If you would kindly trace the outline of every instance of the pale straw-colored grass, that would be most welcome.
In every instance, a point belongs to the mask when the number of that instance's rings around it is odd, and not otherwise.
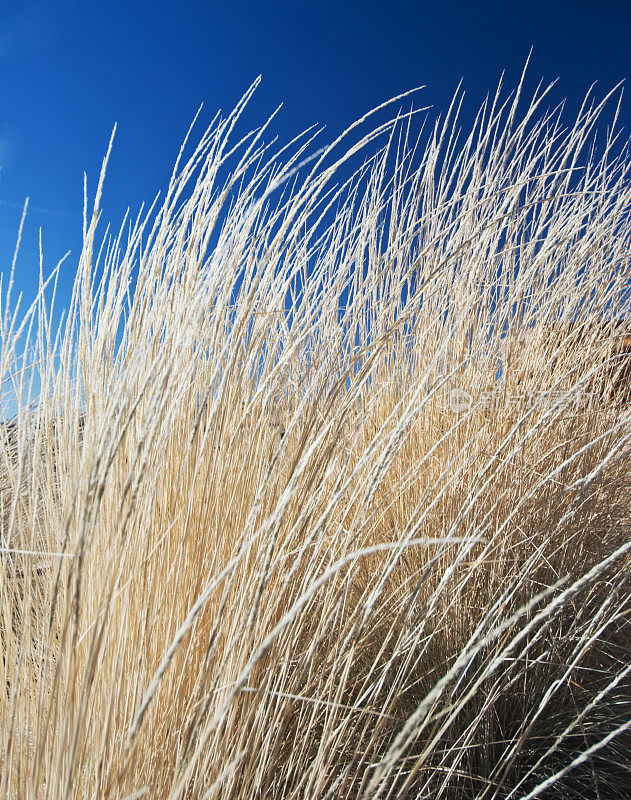
[[[459,95],[446,116],[416,140],[417,118],[397,111],[386,123],[370,124],[402,102],[381,107],[305,165],[316,146],[307,134],[278,153],[268,146],[270,125],[242,139],[236,132],[253,86],[228,119],[215,118],[196,147],[184,146],[164,199],[100,246],[99,187],[93,211],[85,211],[84,242],[70,308],[61,321],[51,307],[57,271],[26,312],[15,315],[5,290],[0,361],[5,385],[21,407],[16,423],[3,427],[1,567],[0,790],[6,798],[430,798],[626,798],[631,791],[629,412],[602,386],[613,322],[628,314],[631,192],[628,155],[615,128],[616,95],[586,103],[567,129],[540,90],[531,100],[501,90],[484,104],[470,133],[457,138]],[[454,413],[453,390],[468,391],[472,407]],[[579,322],[600,332],[589,341],[567,334]],[[501,372],[501,352],[510,341],[512,357]],[[523,330],[530,346],[517,348]]]

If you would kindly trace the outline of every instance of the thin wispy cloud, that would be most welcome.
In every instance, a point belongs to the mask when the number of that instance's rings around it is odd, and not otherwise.
[[[79,214],[52,209],[47,208],[35,205],[29,203],[28,210],[32,212],[75,219],[79,219],[81,218]],[[22,210],[24,206],[24,203],[0,200],[0,206]]]

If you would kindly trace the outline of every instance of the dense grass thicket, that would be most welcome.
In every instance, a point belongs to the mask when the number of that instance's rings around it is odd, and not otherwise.
[[[417,117],[397,110],[406,99],[381,107],[305,164],[318,145],[309,134],[275,151],[269,124],[241,139],[236,133],[253,86],[229,117],[215,119],[195,147],[185,143],[164,199],[110,237],[100,220],[101,179],[92,212],[85,211],[83,246],[70,307],[63,315],[53,308],[57,269],[29,308],[16,313],[4,275],[0,360],[5,400],[12,396],[21,412],[0,431],[1,546],[0,561],[0,792],[4,798],[297,800],[619,798],[631,797],[631,498],[628,354],[631,235],[630,154],[616,127],[616,95],[586,102],[568,127],[566,110],[547,110],[546,90],[529,99],[500,90],[483,105],[470,132],[459,132],[459,95],[444,118],[418,132]]]

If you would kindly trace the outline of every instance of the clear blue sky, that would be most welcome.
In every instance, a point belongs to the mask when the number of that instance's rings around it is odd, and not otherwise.
[[[42,227],[46,267],[52,267],[66,249],[74,252],[64,271],[61,300],[65,304],[80,244],[83,170],[87,172],[92,193],[114,121],[119,126],[104,196],[104,214],[117,228],[127,205],[134,209],[164,188],[184,133],[201,102],[208,123],[218,108],[230,110],[257,74],[264,78],[246,118],[255,128],[281,100],[285,104],[273,130],[286,140],[315,122],[328,126],[323,143],[372,106],[415,85],[427,84],[414,105],[433,105],[436,113],[445,109],[461,77],[467,92],[466,114],[472,113],[506,69],[507,85],[513,88],[532,45],[530,84],[560,78],[553,99],[569,98],[568,114],[575,112],[588,86],[597,79],[601,93],[631,75],[631,0],[534,0],[517,4],[488,0],[357,2],[321,0],[317,2],[186,2],[98,0],[91,2],[2,0],[0,16],[0,271],[8,271],[24,199],[28,195],[32,206],[18,263],[17,286],[31,295],[37,270],[37,230]],[[631,98],[624,99],[622,123],[628,135],[631,119]]]

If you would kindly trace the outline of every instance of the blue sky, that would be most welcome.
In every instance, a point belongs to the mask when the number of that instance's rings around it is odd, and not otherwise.
[[[285,141],[313,123],[326,124],[323,144],[373,105],[419,84],[428,85],[414,100],[415,106],[432,105],[436,114],[446,108],[461,78],[466,89],[465,118],[477,107],[505,69],[509,88],[514,86],[532,46],[529,84],[560,79],[551,100],[568,99],[568,120],[575,113],[587,88],[595,80],[601,93],[631,75],[631,2],[627,0],[576,1],[535,0],[517,5],[494,0],[429,2],[268,2],[223,3],[101,0],[85,2],[19,0],[0,4],[0,271],[8,271],[25,196],[32,203],[17,267],[16,287],[32,296],[38,268],[37,237],[41,226],[46,267],[52,267],[64,252],[72,250],[61,285],[61,304],[66,303],[80,244],[83,171],[87,172],[92,193],[114,121],[119,126],[104,194],[104,215],[117,228],[128,205],[133,210],[165,186],[184,133],[200,103],[204,103],[203,122],[209,122],[219,107],[228,112],[259,73],[264,79],[247,114],[251,128],[257,125],[282,101],[284,106],[272,129]],[[621,122],[628,134],[631,121],[631,101],[624,100]]]

